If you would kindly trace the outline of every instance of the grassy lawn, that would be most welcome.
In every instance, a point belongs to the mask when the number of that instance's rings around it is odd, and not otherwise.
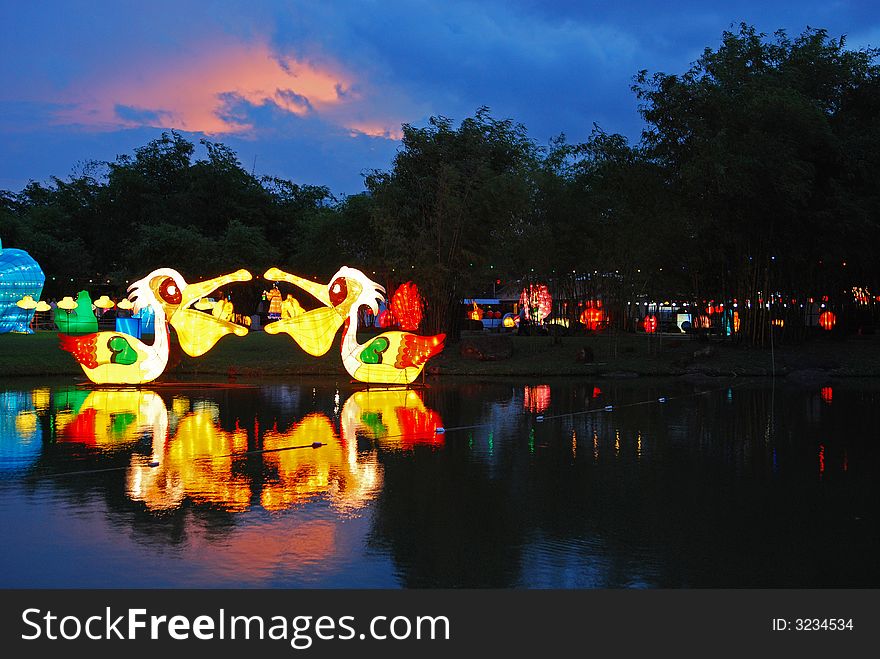
[[[767,349],[754,349],[723,343],[703,343],[686,338],[665,336],[660,339],[643,335],[621,334],[615,339],[607,335],[565,337],[556,342],[550,337],[511,337],[513,353],[511,358],[497,361],[478,361],[461,357],[458,343],[450,343],[444,352],[429,364],[431,374],[447,376],[546,376],[555,375],[658,376],[698,373],[712,376],[741,375],[771,375],[771,352]],[[262,332],[254,332],[243,338],[225,337],[206,355],[197,359],[174,353],[166,374],[168,378],[213,375],[252,377],[294,375],[344,375],[337,344],[322,358],[312,358],[285,335],[270,336]],[[835,376],[880,376],[880,336],[843,338],[822,337],[798,346],[778,346],[775,351],[776,373],[782,376],[802,369],[816,369]],[[35,376],[66,375],[84,377],[72,355],[59,349],[57,333],[39,332],[33,335],[0,334],[0,376]],[[585,363],[577,360],[577,353],[585,348],[592,351],[593,360]],[[712,350],[708,356],[694,356],[695,352],[708,347]]]

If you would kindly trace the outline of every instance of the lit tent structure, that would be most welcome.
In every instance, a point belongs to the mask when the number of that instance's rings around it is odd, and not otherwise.
[[[39,265],[25,250],[4,248],[0,239],[0,333],[12,332],[33,333],[29,326],[34,314],[34,308],[26,309],[15,304],[29,294],[35,301],[39,299],[46,278]]]

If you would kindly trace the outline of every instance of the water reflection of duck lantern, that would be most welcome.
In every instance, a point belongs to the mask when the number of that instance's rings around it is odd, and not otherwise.
[[[148,433],[154,439],[159,438],[163,443],[168,427],[168,413],[163,400],[153,391],[136,389],[118,390],[91,390],[76,411],[72,419],[56,425],[58,441],[75,442],[103,448],[110,448],[139,439]]]
[[[380,446],[386,447],[396,445],[407,447],[417,444],[443,445],[443,437],[435,431],[444,424],[439,413],[426,407],[418,391],[404,388],[390,388],[386,389],[371,389],[353,393],[343,406],[340,417],[341,430],[343,439],[354,444],[359,433],[380,442]]]
[[[232,473],[233,455],[247,450],[247,431],[237,428],[233,431],[226,431],[219,427],[219,409],[216,404],[204,401],[193,404],[190,411],[188,400],[180,398],[174,402],[179,414],[173,436],[164,441],[154,441],[153,456],[134,455],[128,472],[127,491],[132,499],[142,501],[152,510],[165,510],[179,507],[187,498],[196,503],[209,504],[231,512],[248,509],[251,493],[249,482],[244,476]]]
[[[325,306],[268,324],[264,330],[271,335],[286,331],[307,353],[320,357],[329,351],[339,327],[343,327],[341,354],[344,368],[356,380],[367,383],[394,384],[409,384],[416,379],[429,359],[442,351],[446,335],[422,336],[403,331],[390,331],[379,334],[363,345],[357,342],[358,311],[363,305],[378,315],[378,303],[384,300],[384,288],[358,270],[343,266],[328,284],[316,283],[272,267],[265,274],[266,279],[294,284],[322,302]]]
[[[382,478],[375,451],[358,454],[357,443],[338,436],[331,422],[324,414],[313,412],[284,432],[273,429],[266,432],[263,439],[263,463],[276,475],[262,484],[261,503],[266,510],[282,510],[324,494],[335,508],[349,510],[361,507],[372,498]],[[309,448],[316,441],[325,445],[316,448]]]
[[[192,357],[200,356],[212,348],[220,338],[228,334],[243,336],[249,331],[244,327],[189,308],[198,300],[223,285],[252,279],[250,273],[245,270],[189,285],[177,271],[169,268],[160,268],[130,286],[129,290],[135,313],[148,306],[155,315],[155,337],[152,344],[147,344],[131,336],[115,331],[98,332],[82,336],[60,335],[61,348],[73,354],[90,380],[97,384],[141,384],[155,380],[166,369],[169,353],[169,336],[166,320],[177,332],[181,348]]]

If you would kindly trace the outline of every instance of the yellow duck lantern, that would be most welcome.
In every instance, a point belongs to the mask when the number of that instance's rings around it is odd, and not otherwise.
[[[297,314],[266,325],[265,330],[268,334],[287,333],[308,353],[314,356],[322,356],[329,350],[339,328],[343,327],[341,354],[343,365],[352,378],[361,382],[405,385],[414,382],[430,358],[442,351],[446,335],[422,336],[402,331],[388,331],[374,337],[367,343],[362,345],[357,342],[358,309],[365,305],[378,315],[378,303],[384,300],[384,288],[356,269],[343,266],[327,284],[313,282],[275,268],[269,269],[264,276],[269,281],[282,281],[296,285],[323,303],[325,307]]]
[[[152,344],[147,344],[131,336],[116,331],[106,331],[80,336],[60,335],[61,348],[72,353],[89,379],[96,384],[143,384],[154,380],[164,372],[169,358],[169,323],[177,332],[181,348],[190,356],[197,357],[211,349],[219,339],[228,334],[243,336],[249,331],[244,327],[194,310],[190,308],[196,301],[220,287],[231,283],[251,280],[251,274],[246,270],[241,270],[206,281],[190,284],[177,271],[170,268],[160,268],[129,286],[129,297],[133,304],[134,314],[149,306],[155,314],[155,336]]]

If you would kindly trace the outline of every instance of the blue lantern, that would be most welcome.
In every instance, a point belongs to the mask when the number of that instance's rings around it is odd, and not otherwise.
[[[39,265],[27,252],[17,249],[4,249],[0,240],[0,333],[10,332],[33,333],[30,324],[34,313],[34,309],[23,309],[15,304],[28,294],[35,300],[39,300],[45,280],[45,276]]]

